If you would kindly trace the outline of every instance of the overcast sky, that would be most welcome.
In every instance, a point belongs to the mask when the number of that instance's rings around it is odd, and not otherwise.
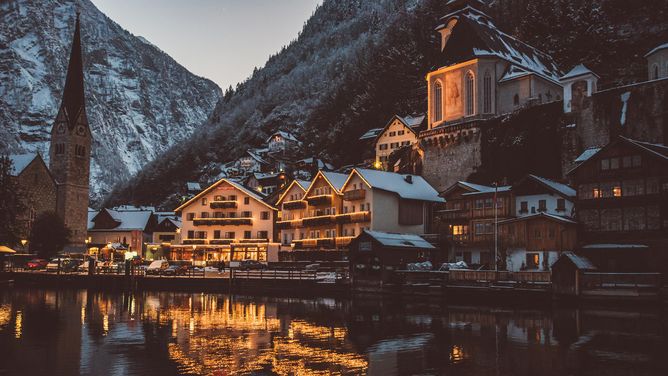
[[[142,36],[167,53],[193,73],[211,79],[224,89],[245,79],[252,73],[254,66],[262,67],[269,56],[294,39],[321,0],[91,0],[101,11],[135,35]]]

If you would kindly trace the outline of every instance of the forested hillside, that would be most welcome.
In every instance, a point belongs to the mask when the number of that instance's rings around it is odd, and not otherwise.
[[[395,113],[404,114],[424,112],[426,107],[425,75],[433,67],[438,49],[434,28],[446,10],[444,0],[325,0],[308,21],[297,39],[268,60],[264,68],[257,69],[249,79],[233,88],[229,88],[217,105],[210,123],[200,129],[187,141],[173,147],[145,168],[130,182],[116,188],[107,203],[127,202],[160,205],[169,208],[175,203],[169,196],[183,189],[185,180],[198,180],[221,163],[236,158],[249,147],[260,145],[268,134],[279,128],[291,130],[304,141],[304,155],[318,155],[339,165],[357,162],[361,152],[357,138],[370,128],[382,126]],[[553,55],[564,71],[583,61],[602,76],[601,86],[606,87],[642,80],[646,75],[643,55],[653,46],[668,40],[668,9],[657,7],[658,1],[586,0],[497,0],[490,3],[490,11],[502,29]]]

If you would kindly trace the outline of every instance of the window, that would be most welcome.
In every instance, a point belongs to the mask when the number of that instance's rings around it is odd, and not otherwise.
[[[475,209],[483,209],[484,205],[484,200],[482,200],[478,199],[480,200],[475,200]]]
[[[84,157],[85,155],[85,150],[86,150],[85,146],[79,145],[75,145],[75,155],[79,157]]]
[[[515,94],[513,98],[514,107],[515,106],[519,106],[520,102],[519,95],[517,94]]]
[[[252,215],[253,214],[249,211],[243,211],[241,217],[244,218],[250,218]]]
[[[557,199],[557,206],[556,210],[559,211],[565,211],[566,209],[565,203],[565,199]]]
[[[601,170],[609,170],[610,168],[610,160],[608,159],[602,159],[601,162]]]
[[[610,169],[619,169],[620,166],[619,161],[620,163],[619,158],[611,158],[610,161]]]
[[[393,132],[389,132],[389,136],[392,137],[393,137],[397,134],[396,133],[395,131],[391,131]]]
[[[492,208],[493,206],[493,200],[492,198],[488,198],[484,200],[484,204],[485,208]]]
[[[434,122],[442,121],[443,117],[443,104],[442,85],[440,81],[435,81],[434,85],[433,108]]]
[[[602,197],[601,192],[602,191],[598,188],[593,188],[592,195],[593,198],[600,198]]]
[[[193,230],[189,230],[187,234],[188,235],[188,239],[193,239],[195,238],[194,233],[194,231]]]
[[[192,221],[194,219],[195,213],[188,213],[187,212],[186,217],[188,221]]]
[[[538,269],[540,262],[540,257],[539,253],[527,253],[526,256],[526,260],[525,265],[527,269]]]
[[[465,77],[465,90],[466,100],[465,104],[466,114],[468,116],[474,115],[475,111],[475,90],[474,77],[473,72],[469,71]]]
[[[225,234],[225,238],[228,239],[235,239],[235,232],[226,232]]]
[[[659,78],[659,66],[656,64],[654,64],[652,70],[652,79],[654,79],[655,80]]]
[[[219,195],[215,195],[217,196],[214,196],[214,201],[219,202],[224,201],[224,197]]]
[[[622,195],[622,188],[619,186],[614,186],[612,189],[613,196],[616,197],[621,197]]]
[[[634,180],[626,180],[622,182],[622,191],[625,196],[639,196],[644,194],[644,180],[640,179],[636,179]]]
[[[547,211],[547,209],[546,200],[539,200],[539,206],[538,211],[545,212],[543,211]]]
[[[201,212],[201,217],[199,218],[209,218],[209,213],[207,212]]]
[[[542,237],[541,231],[537,229],[535,230],[534,231],[534,238],[539,239],[543,238]]]
[[[252,235],[251,231],[244,231],[244,239],[251,239]]]
[[[56,144],[55,150],[55,154],[57,155],[61,155],[65,153],[65,145],[63,144]]]
[[[202,198],[201,200],[201,204],[204,206],[208,205],[207,204],[207,198]]]
[[[492,111],[491,107],[492,85],[491,75],[488,69],[484,74],[483,83],[483,113],[491,113]]]
[[[397,132],[397,135],[404,135],[405,133],[405,131],[403,130],[401,130]]]
[[[269,213],[268,211],[264,211],[262,212],[261,213],[261,219],[264,220],[268,220],[270,216],[269,217]]]
[[[268,239],[268,231],[258,231],[257,234],[257,239]]]
[[[249,205],[250,203],[250,198],[248,197],[244,197],[244,205]]]
[[[214,239],[220,239],[221,237],[221,231],[219,230],[214,230],[214,236],[213,234]]]
[[[230,195],[228,198],[229,201],[237,201],[237,196],[235,195]]]
[[[388,148],[388,144],[380,144],[379,146],[379,150],[387,150]]]
[[[528,213],[528,202],[526,201],[522,201],[520,204],[520,213]]]

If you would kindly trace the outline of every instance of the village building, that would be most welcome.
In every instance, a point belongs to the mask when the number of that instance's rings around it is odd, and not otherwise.
[[[90,254],[106,259],[125,259],[137,256],[144,257],[145,245],[151,242],[153,233],[158,223],[152,208],[119,207],[111,209],[103,209],[99,211],[88,210],[88,226],[87,237]]]
[[[301,220],[306,216],[307,203],[304,199],[304,195],[310,185],[310,181],[298,180],[294,180],[283,192],[277,201],[276,205],[279,210],[277,228],[280,232],[281,246],[290,247],[293,241],[303,239],[305,236],[301,230]]]
[[[660,271],[664,273],[668,272],[668,258],[665,251],[668,247],[668,146],[638,141],[619,135],[615,140],[594,153],[590,153],[582,162],[568,173],[577,191],[577,219],[582,225],[582,230],[579,235],[580,253],[588,258],[602,271],[621,272]]]
[[[426,116],[422,115],[418,116],[407,116],[403,117],[396,115],[387,123],[388,124],[377,133],[373,147],[375,151],[375,156],[373,166],[377,169],[389,170],[388,161],[391,154],[400,148],[413,145],[417,142],[419,132],[425,128]]]
[[[262,196],[237,182],[229,179],[221,179],[179,207],[174,211],[181,214],[181,244],[172,246],[171,258],[178,260],[191,260],[204,263],[222,261],[235,263],[248,259],[266,262],[277,258],[278,245],[275,241],[276,235],[274,228],[277,213],[275,208],[264,201]]]
[[[533,175],[529,175],[511,187],[515,202],[515,218],[505,220],[498,223],[501,253],[505,255],[506,269],[512,271],[528,270],[533,271],[548,271],[552,265],[564,251],[574,251],[577,245],[577,224],[574,218],[574,203],[576,195],[576,191],[567,185],[545,178]]]
[[[294,134],[284,130],[280,130],[270,135],[266,142],[267,146],[268,152],[274,155],[292,155],[297,148],[301,145],[301,143]]]
[[[281,172],[277,173],[266,173],[254,172],[247,177],[244,181],[244,185],[253,190],[265,196],[265,197],[273,194],[285,187],[287,178],[286,174]]]
[[[152,235],[152,239],[150,243],[146,244],[146,248],[144,258],[148,260],[166,259],[170,255],[172,244],[181,244],[181,217],[173,212],[155,212],[156,220],[157,224],[153,230]]]
[[[647,60],[648,66],[648,80],[655,80],[659,79],[668,78],[668,43],[665,43],[654,48],[644,56]]]
[[[500,260],[498,229],[497,224],[502,221],[513,218],[515,213],[515,203],[510,186],[503,186],[495,187],[459,181],[439,195],[446,201],[441,210],[437,212],[439,233],[443,234],[448,243],[449,249],[448,260],[452,262],[464,261],[469,265],[479,265],[494,269],[495,265],[495,259]],[[497,204],[493,205],[496,199]]]
[[[28,154],[10,155],[9,157],[12,163],[12,171],[10,171],[10,175],[16,182],[20,190],[22,203],[25,209],[17,217],[20,223],[20,233],[16,235],[21,239],[26,241],[29,237],[33,222],[40,214],[56,211],[56,197],[57,185],[41,155],[36,154]]]

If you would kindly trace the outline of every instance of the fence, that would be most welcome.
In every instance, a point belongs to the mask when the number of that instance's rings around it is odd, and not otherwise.
[[[551,283],[551,272],[520,272],[498,271],[484,271],[462,270],[449,270],[449,281],[456,282],[486,282],[490,283],[503,282],[534,283]]]
[[[600,273],[588,272],[582,274],[581,281],[581,286],[586,289],[616,289],[631,288],[660,289],[662,281],[660,273]]]
[[[348,279],[348,273],[345,271],[340,271],[322,272],[302,270],[239,270],[231,269],[231,279],[264,280],[273,280],[277,281],[282,280],[288,280],[311,281],[327,283],[337,283],[345,281]]]

